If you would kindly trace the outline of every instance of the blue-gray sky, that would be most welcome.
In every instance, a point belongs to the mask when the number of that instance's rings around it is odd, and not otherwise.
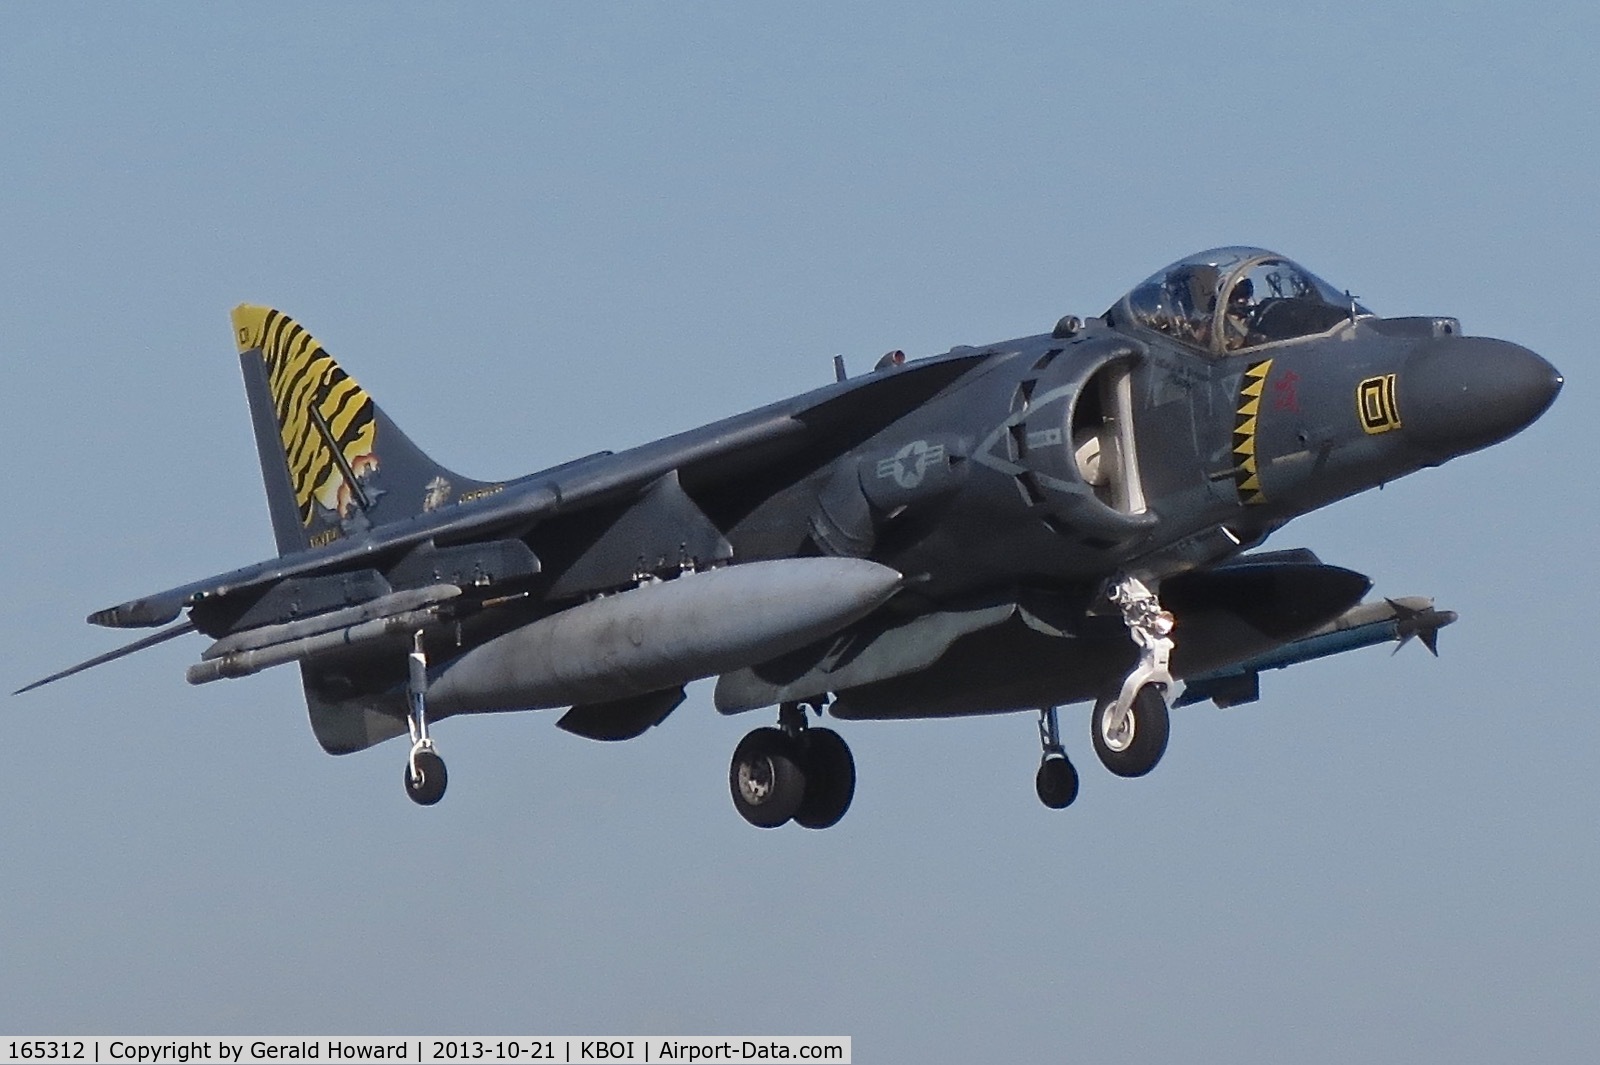
[[[451,720],[436,730],[453,778],[445,803],[420,811],[402,797],[400,744],[335,760],[312,740],[292,670],[196,689],[182,681],[197,636],[6,702],[0,846],[0,1030],[129,1033],[805,1033],[853,1035],[857,1061],[1580,1061],[1600,1045],[1600,720],[1592,700],[1596,386],[1600,19],[1592,5],[1362,3],[1142,5],[9,6],[0,11],[0,445],[7,466],[0,663],[7,690],[116,643],[81,620],[89,610],[268,556],[273,548],[226,315],[238,301],[272,302],[301,319],[424,448],[461,472],[496,478],[686,428],[829,381],[835,351],[858,370],[892,347],[915,354],[1046,330],[1062,313],[1093,314],[1164,263],[1208,245],[1255,242],[1287,252],[1383,314],[1446,314],[1544,353],[1569,379],[1548,416],[1514,441],[1302,519],[1274,539],[1373,575],[1379,594],[1430,594],[1461,615],[1436,663],[1418,648],[1368,651],[1267,676],[1260,705],[1177,712],[1166,761],[1143,781],[1114,779],[1094,762],[1082,708],[1064,713],[1068,745],[1085,778],[1075,807],[1050,813],[1032,795],[1038,747],[1031,718],[843,726],[861,769],[855,808],[835,830],[758,832],[738,819],[727,798],[727,755],[756,718],[719,718],[703,684],[663,727],[619,747],[569,737],[545,713]]]

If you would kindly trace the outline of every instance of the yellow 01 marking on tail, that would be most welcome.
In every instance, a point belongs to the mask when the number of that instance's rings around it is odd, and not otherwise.
[[[339,516],[350,503],[350,489],[311,411],[320,416],[347,464],[359,477],[363,470],[376,467],[376,425],[373,401],[309,333],[286,315],[267,307],[240,304],[231,314],[239,352],[260,349],[264,358],[284,456],[303,525],[311,525],[320,507]]]
[[[1233,436],[1234,477],[1241,504],[1252,505],[1264,503],[1266,499],[1260,483],[1256,447],[1258,421],[1265,384],[1273,362],[1268,359],[1249,366],[1243,377]]]

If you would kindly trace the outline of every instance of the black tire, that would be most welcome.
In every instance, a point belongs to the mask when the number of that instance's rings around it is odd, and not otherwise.
[[[427,806],[435,805],[443,798],[447,785],[447,772],[443,760],[431,750],[423,750],[416,755],[414,761],[421,779],[413,779],[411,761],[409,760],[403,772],[407,794],[417,804]]]
[[[805,791],[805,776],[799,764],[799,753],[794,743],[779,729],[762,727],[746,735],[735,750],[730,766],[729,783],[735,808],[746,821],[758,827],[775,828],[789,821],[800,807]]]
[[[804,796],[793,818],[796,823],[808,829],[823,829],[833,826],[845,815],[852,801],[856,780],[854,761],[848,745],[835,731],[825,728],[809,728],[801,736],[802,765],[805,781]]]
[[[1105,766],[1116,775],[1129,778],[1142,776],[1153,770],[1160,760],[1168,743],[1170,722],[1165,696],[1161,688],[1153,684],[1145,684],[1139,689],[1130,712],[1131,739],[1122,750],[1114,749],[1105,735],[1103,723],[1116,697],[1115,691],[1103,696],[1095,705],[1091,725],[1092,738],[1097,755]]]
[[[1063,809],[1072,804],[1078,794],[1079,778],[1076,769],[1064,755],[1045,756],[1036,775],[1036,791],[1041,802],[1047,807],[1053,809]]]

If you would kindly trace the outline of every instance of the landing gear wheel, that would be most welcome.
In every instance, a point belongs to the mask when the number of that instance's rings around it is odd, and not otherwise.
[[[424,750],[416,753],[405,767],[404,776],[407,794],[417,804],[427,806],[438,803],[444,795],[447,784],[447,773],[443,760],[433,750]],[[413,763],[418,776],[413,776]]]
[[[730,789],[736,810],[747,822],[758,827],[771,828],[780,826],[795,816],[805,796],[806,779],[798,761],[799,753],[796,743],[777,728],[761,728],[748,733],[736,748],[730,766]]]
[[[852,801],[856,777],[853,758],[846,742],[835,732],[826,728],[807,728],[798,738],[805,784],[803,797],[793,818],[796,823],[808,829],[821,829],[833,826],[844,816]]]
[[[1046,755],[1042,761],[1036,777],[1036,791],[1041,802],[1047,807],[1053,809],[1063,809],[1070,805],[1078,795],[1079,779],[1076,769],[1064,754]]]
[[[1111,727],[1111,714],[1118,692],[1110,692],[1096,703],[1092,717],[1092,738],[1096,752],[1103,764],[1114,774],[1124,777],[1138,777],[1149,773],[1159,762],[1167,745],[1169,734],[1169,715],[1163,690],[1156,684],[1145,684],[1139,689],[1120,729]]]

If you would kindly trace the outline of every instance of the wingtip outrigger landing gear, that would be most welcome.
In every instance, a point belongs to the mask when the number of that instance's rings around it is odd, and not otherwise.
[[[1079,786],[1078,774],[1061,744],[1057,709],[1053,706],[1040,709],[1038,727],[1043,752],[1039,769],[1036,775],[1036,792],[1041,802],[1050,809],[1062,809],[1070,805],[1077,797]]]
[[[415,632],[413,649],[409,656],[407,689],[408,709],[408,726],[413,741],[404,775],[407,796],[420,805],[434,805],[442,799],[447,785],[447,774],[444,762],[436,752],[428,732],[425,702],[427,683],[427,663],[422,630]]]
[[[1143,776],[1152,770],[1165,752],[1169,734],[1168,695],[1173,683],[1168,664],[1174,645],[1171,635],[1175,622],[1172,614],[1162,609],[1157,595],[1135,577],[1124,575],[1115,581],[1109,591],[1110,601],[1120,609],[1126,626],[1140,653],[1140,660],[1116,691],[1097,700],[1092,717],[1092,739],[1101,762],[1116,775],[1127,777]]]

